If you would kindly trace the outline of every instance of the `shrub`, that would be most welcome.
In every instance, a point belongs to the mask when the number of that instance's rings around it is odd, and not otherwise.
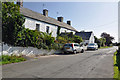
[[[76,43],[79,43],[83,41],[81,37],[74,35],[74,39],[72,40]]]
[[[54,44],[52,45],[53,49],[55,49],[56,50],[61,48],[57,45],[59,44]]]
[[[59,43],[63,43],[61,44],[74,42],[76,43],[79,43],[83,41],[81,37],[76,35],[72,35],[74,34],[71,32],[69,33],[65,33],[59,34],[61,35],[57,37],[58,44]]]

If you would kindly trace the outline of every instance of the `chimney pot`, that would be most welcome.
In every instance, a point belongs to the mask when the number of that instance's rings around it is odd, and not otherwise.
[[[48,10],[46,9],[43,10],[43,15],[47,17],[48,15]]]
[[[70,25],[71,25],[71,21],[67,21],[67,24]]]
[[[21,7],[23,7],[23,0],[17,0],[17,4]]]
[[[63,22],[63,17],[58,17],[57,19],[58,21]]]

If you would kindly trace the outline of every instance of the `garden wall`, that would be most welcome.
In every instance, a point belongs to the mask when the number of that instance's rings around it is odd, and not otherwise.
[[[22,55],[30,56],[34,56],[38,55],[36,56],[43,55],[48,55],[56,53],[57,55],[57,53],[61,53],[61,51],[59,50],[55,51],[57,50],[51,50],[39,49],[32,47],[18,47],[8,46],[7,44],[3,44],[2,48],[3,47],[2,53],[3,52],[4,55],[12,55],[10,54],[19,55],[17,56]]]

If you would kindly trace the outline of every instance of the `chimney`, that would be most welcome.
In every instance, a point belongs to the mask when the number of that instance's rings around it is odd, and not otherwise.
[[[67,24],[70,25],[71,25],[71,21],[67,21]]]
[[[57,19],[58,21],[63,22],[63,17],[57,17]]]
[[[47,17],[48,15],[48,10],[46,9],[43,10],[43,15]]]
[[[17,0],[17,4],[21,7],[23,7],[23,0]]]

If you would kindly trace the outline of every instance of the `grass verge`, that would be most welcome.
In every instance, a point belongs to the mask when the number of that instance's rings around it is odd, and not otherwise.
[[[113,46],[103,46],[105,47],[100,47],[99,49],[109,48]]]
[[[120,54],[119,56],[117,52],[115,52],[113,57],[114,63],[114,74],[113,78],[116,80],[120,80],[120,69],[119,71],[120,65]]]
[[[16,63],[24,61],[26,61],[26,59],[21,56],[17,56],[13,55],[11,56],[7,55],[3,55],[1,56],[0,57],[0,66],[1,64],[4,65],[5,64]]]

